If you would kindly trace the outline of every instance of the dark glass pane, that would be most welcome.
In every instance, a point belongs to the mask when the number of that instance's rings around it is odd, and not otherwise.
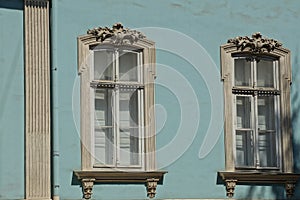
[[[97,80],[112,80],[114,79],[113,70],[113,51],[101,50],[99,51],[94,51],[94,79]]]
[[[120,51],[119,62],[119,79],[122,81],[132,81],[137,82],[138,80],[138,53],[136,52]]]
[[[254,165],[254,157],[253,138],[252,131],[243,131],[237,130],[236,133],[236,165],[239,167],[253,167]]]
[[[269,60],[259,60],[261,61],[257,62],[257,86],[260,87],[274,87],[274,74],[273,61]]]
[[[234,62],[235,80],[235,86],[251,86],[251,62],[243,58],[244,59],[235,59]]]

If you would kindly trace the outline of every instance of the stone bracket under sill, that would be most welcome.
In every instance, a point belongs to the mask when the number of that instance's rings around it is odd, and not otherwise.
[[[155,197],[157,184],[163,184],[164,175],[168,171],[149,171],[145,172],[125,171],[74,171],[75,176],[81,181],[83,193],[83,199],[90,199],[92,195],[92,191],[94,183],[105,184],[145,184],[147,191],[147,197],[151,198]]]
[[[225,186],[226,186],[227,196],[231,198],[234,194],[235,185],[240,184],[282,184],[285,186],[286,194],[287,198],[291,198],[293,195],[295,190],[295,186],[296,182],[300,179],[300,174],[294,173],[272,172],[236,172],[220,171],[219,170],[218,175],[223,181]]]

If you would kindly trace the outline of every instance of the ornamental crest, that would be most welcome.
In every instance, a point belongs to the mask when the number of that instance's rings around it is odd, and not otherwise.
[[[242,50],[240,51],[247,50],[254,53],[259,54],[261,53],[274,51],[275,48],[280,47],[283,45],[279,42],[273,39],[263,38],[262,37],[261,33],[257,32],[258,33],[254,33],[251,38],[247,36],[241,37],[241,36],[231,39],[228,40],[228,43],[232,43],[236,45],[237,49],[238,49]]]
[[[102,42],[109,39],[111,41],[115,44],[120,45],[125,43],[129,43],[132,44],[140,39],[141,39],[145,38],[145,34],[144,36],[141,32],[135,30],[131,30],[127,28],[123,28],[123,26],[121,23],[117,23],[113,25],[112,28],[106,27],[101,27],[95,28],[91,30],[88,30],[87,33],[88,34],[94,35],[96,38],[96,40],[100,40]]]

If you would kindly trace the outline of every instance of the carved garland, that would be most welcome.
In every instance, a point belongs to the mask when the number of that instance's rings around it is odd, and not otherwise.
[[[123,26],[121,23],[117,23],[113,25],[112,28],[106,27],[101,27],[95,28],[91,30],[88,30],[87,33],[96,37],[96,40],[100,40],[102,42],[108,39],[110,39],[113,43],[117,45],[121,45],[125,43],[129,43],[132,44],[140,39],[147,37],[140,32],[135,30],[131,30],[127,28],[123,28]]]
[[[261,33],[257,32],[258,33],[254,33],[251,38],[247,36],[241,37],[241,36],[231,39],[228,40],[228,43],[232,43],[236,46],[238,50],[240,49],[241,51],[246,50],[256,54],[260,54],[261,53],[274,51],[274,49],[282,46],[283,45],[279,42],[273,39],[263,38],[262,37]]]

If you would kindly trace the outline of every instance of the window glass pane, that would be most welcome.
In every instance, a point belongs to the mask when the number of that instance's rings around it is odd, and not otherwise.
[[[251,99],[250,97],[242,96],[237,96],[236,99],[236,114],[237,114],[236,118],[237,128],[250,128],[251,118]]]
[[[235,86],[251,86],[251,62],[246,60],[247,59],[235,59],[234,62],[235,80]]]
[[[95,124],[96,128],[98,126],[104,127],[102,126],[112,126],[112,89],[96,89],[95,92],[95,114],[94,116]]]
[[[274,74],[273,65],[273,61],[269,60],[261,60],[257,62],[257,86],[260,87],[274,87]]]
[[[139,132],[138,134],[139,129],[137,128],[131,128],[125,129],[127,128],[121,128],[120,131],[120,154],[119,163],[121,166],[138,165],[139,165]]]
[[[138,104],[139,106],[138,97],[138,90],[136,89],[120,89],[120,95],[119,99],[120,99],[119,105],[120,113],[120,122],[119,126],[122,127],[126,128],[133,127],[137,127],[138,125]]]
[[[274,96],[258,96],[258,100],[257,104],[258,108],[258,129],[261,130],[275,130],[275,119],[274,100]]]
[[[119,125],[120,129],[120,156],[119,161],[120,165],[138,165],[139,163],[139,112],[138,91],[134,89],[120,89],[120,98],[119,107],[120,111],[119,115],[120,123]]]
[[[112,128],[107,128],[109,127],[102,128],[98,127],[96,128],[95,129],[95,133],[94,137],[95,145],[95,164],[113,165],[114,153],[114,138]]]
[[[240,167],[245,166],[249,166],[247,167],[254,166],[254,153],[253,142],[252,137],[253,139],[252,131],[243,131],[237,130],[236,133],[236,165]]]
[[[94,79],[97,80],[113,80],[113,53],[112,51],[102,50],[100,51],[94,51]]]
[[[114,138],[112,122],[112,107],[111,103],[112,95],[112,89],[96,89],[95,92],[95,102],[94,125],[94,134],[95,152],[96,164],[102,164],[111,165],[113,164],[114,146]]]
[[[259,154],[260,166],[263,167],[276,167],[277,165],[276,154],[277,156],[276,145],[276,137],[275,132],[259,132],[258,142]]]
[[[138,80],[138,63],[137,61],[138,57],[138,53],[134,52],[132,52],[120,51],[119,64],[119,79],[122,81],[133,81],[137,82]]]

